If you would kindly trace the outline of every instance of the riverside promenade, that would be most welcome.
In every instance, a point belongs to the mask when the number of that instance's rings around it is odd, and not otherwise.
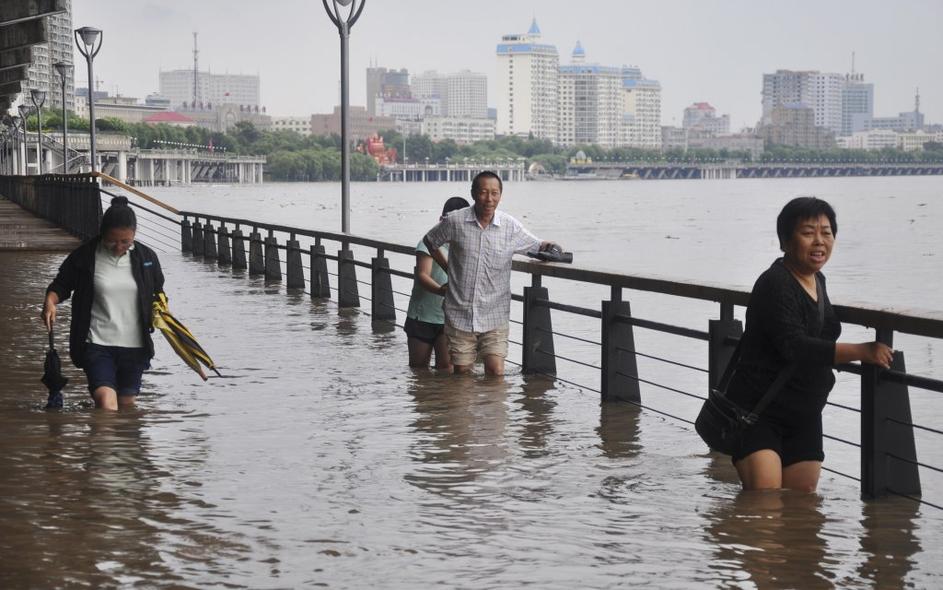
[[[18,205],[0,196],[0,251],[19,250],[24,251],[70,251],[80,244],[80,240],[51,222],[42,219],[28,212]]]
[[[597,382],[575,378],[562,359],[580,356],[565,346],[568,314],[599,329],[599,310],[563,309],[552,297],[569,272],[635,289],[673,290],[690,296],[721,297],[711,287],[515,262],[518,272],[535,272],[550,289],[530,304],[553,308],[558,377],[515,369],[503,379],[409,370],[403,332],[381,327],[373,314],[373,260],[357,252],[362,308],[339,305],[336,259],[327,259],[330,297],[311,297],[312,283],[289,289],[286,264],[268,264],[269,277],[219,261],[220,218],[188,216],[203,232],[201,253],[181,252],[180,226],[159,228],[157,218],[141,209],[141,238],[160,250],[171,308],[194,332],[220,366],[224,377],[202,382],[161,341],[136,411],[111,414],[90,410],[81,372],[68,365],[65,411],[42,412],[45,393],[40,383],[45,337],[37,316],[42,292],[65,253],[0,253],[0,424],[0,587],[312,587],[601,588],[619,587],[684,588],[735,586],[782,587],[937,587],[943,576],[936,554],[943,545],[943,515],[933,507],[894,494],[863,502],[860,482],[826,472],[818,494],[741,494],[729,459],[708,452],[664,395],[643,387],[640,402],[601,400]],[[285,231],[243,224],[246,235],[272,233],[275,250],[259,251],[292,264]],[[622,344],[627,330],[680,329],[628,315],[618,321]],[[691,358],[703,360],[708,332],[690,328],[683,337],[698,343]],[[524,295],[512,306],[513,340],[522,339]],[[60,313],[58,334],[66,333],[68,305]],[[408,279],[393,275],[393,289],[404,292]],[[524,364],[521,345],[512,345],[512,361]],[[649,366],[639,363],[643,378],[656,380]],[[924,481],[929,501],[936,484]],[[578,343],[598,355],[597,345]],[[828,463],[839,472],[849,464]],[[929,452],[919,459],[935,464]]]

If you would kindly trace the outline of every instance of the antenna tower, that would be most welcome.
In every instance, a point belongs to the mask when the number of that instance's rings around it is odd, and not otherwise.
[[[198,69],[198,45],[197,41],[198,33],[193,31],[193,102],[196,103],[199,101]]]

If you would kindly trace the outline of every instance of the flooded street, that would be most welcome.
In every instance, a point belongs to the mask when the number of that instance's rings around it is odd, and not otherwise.
[[[375,331],[367,314],[319,301],[166,249],[161,255],[172,311],[188,325],[220,366],[223,376],[204,383],[177,358],[161,337],[136,410],[109,414],[91,410],[82,373],[67,363],[66,410],[46,413],[41,377],[45,337],[38,318],[42,292],[64,256],[57,253],[0,253],[0,564],[0,588],[308,588],[560,588],[933,588],[943,586],[943,511],[900,498],[861,502],[859,483],[825,472],[817,494],[741,493],[730,460],[709,454],[688,424],[625,404],[600,404],[598,393],[565,382],[522,375],[514,365],[504,379],[409,370],[403,331]],[[705,328],[711,305],[679,308],[639,297],[645,316]],[[639,348],[703,366],[706,347],[697,342],[686,348],[640,331]],[[938,394],[911,391],[915,420],[935,426],[943,416]],[[908,368],[939,376],[939,344],[908,347]],[[677,265],[688,264],[697,279],[709,273],[695,248],[685,264],[668,251],[661,259],[662,274],[678,276]],[[827,465],[856,475],[857,452],[826,445]],[[698,405],[644,389],[644,398],[689,418]],[[826,429],[856,440],[857,418],[828,413]],[[939,436],[917,438],[922,462],[943,465]],[[555,329],[598,338],[598,324],[554,317]],[[847,257],[836,268],[836,292],[852,293],[855,276]],[[598,373],[560,364],[560,374],[573,381],[598,387]],[[833,399],[857,405],[856,380],[843,374]],[[606,240],[569,238],[585,259],[611,246]],[[550,282],[551,294],[569,303],[598,296]],[[379,237],[403,242],[426,223],[415,221]],[[56,339],[65,358],[69,307],[61,306]],[[940,502],[940,479],[924,478],[925,499]],[[675,377],[677,386],[701,392],[703,377]],[[591,361],[593,352],[559,345],[558,351]],[[433,192],[417,196],[417,211],[432,205]],[[736,264],[735,279],[756,274]],[[187,208],[212,212],[211,205],[190,202]],[[772,234],[772,222],[748,234]],[[664,228],[653,222],[646,232],[665,235]],[[929,250],[920,233],[913,249]],[[681,241],[691,247],[691,233],[680,232]],[[518,361],[521,349],[512,345],[510,358]],[[659,377],[678,373],[660,366]],[[939,310],[939,299],[922,306]]]

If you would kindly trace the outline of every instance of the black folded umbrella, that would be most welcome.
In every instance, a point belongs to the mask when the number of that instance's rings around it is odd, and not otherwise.
[[[45,384],[49,391],[46,409],[63,408],[63,402],[62,390],[68,382],[68,378],[64,377],[61,370],[61,361],[54,345],[53,332],[49,331],[49,349],[46,354],[44,365],[44,373],[41,379],[42,383]]]

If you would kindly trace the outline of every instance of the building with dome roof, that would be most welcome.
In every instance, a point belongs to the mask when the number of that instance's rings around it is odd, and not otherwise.
[[[562,65],[559,69],[559,90],[558,143],[567,146],[583,144],[595,144],[609,148],[618,146],[621,142],[620,131],[622,119],[622,95],[623,89],[621,68],[585,63],[586,52],[578,40],[572,52],[570,65]]]
[[[541,42],[541,33],[535,17],[527,33],[504,35],[496,48],[497,62],[496,90],[498,98],[496,132],[503,135],[533,136],[541,139],[558,140],[558,76],[559,58],[556,46]]]

